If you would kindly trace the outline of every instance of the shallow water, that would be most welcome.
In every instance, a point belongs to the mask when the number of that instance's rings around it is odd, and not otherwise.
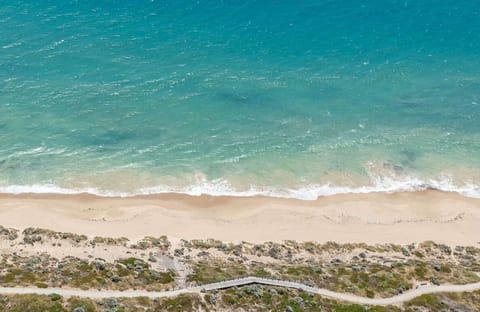
[[[468,196],[480,196],[480,6],[473,1],[343,1],[314,1],[116,1],[105,3],[90,1],[0,1],[0,192],[87,192],[111,195],[170,192],[246,195],[259,194],[310,199],[333,193],[412,190],[428,187],[457,191]]]

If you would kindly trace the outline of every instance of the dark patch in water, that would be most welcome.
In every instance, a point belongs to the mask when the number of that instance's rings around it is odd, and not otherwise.
[[[414,97],[410,98],[405,98],[399,99],[398,103],[403,106],[409,108],[416,108],[422,106],[423,106],[429,103],[429,101],[427,98],[419,97],[417,98]]]
[[[408,149],[404,149],[400,152],[403,157],[402,165],[404,166],[408,166],[412,167],[414,162],[415,162],[418,157],[416,152],[412,150]]]
[[[225,91],[221,91],[215,94],[215,100],[224,103],[237,106],[255,106],[267,104],[273,100],[270,97],[262,93],[254,92],[243,92],[245,93],[237,92]]]
[[[221,101],[224,102],[234,104],[248,104],[250,100],[248,96],[235,93],[221,92],[216,94],[216,98]]]
[[[404,169],[402,166],[396,164],[389,161],[385,161],[384,163],[383,161],[383,167],[384,169],[392,171],[396,173],[397,174],[401,173],[405,170]]]
[[[418,106],[418,104],[413,102],[407,101],[400,101],[399,104],[401,104],[403,106],[410,108],[414,108]]]
[[[91,145],[100,146],[106,146],[115,145],[134,138],[135,136],[134,132],[126,131],[109,130],[97,136],[92,140]]]

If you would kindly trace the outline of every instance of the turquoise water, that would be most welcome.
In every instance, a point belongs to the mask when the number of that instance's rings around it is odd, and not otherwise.
[[[468,196],[480,196],[480,5],[475,1],[387,1],[381,0],[359,1],[89,1],[0,1],[0,192],[88,192],[106,195],[128,195],[142,193],[180,192],[194,194],[266,195],[310,199],[335,193],[414,190],[429,187],[456,191]]]

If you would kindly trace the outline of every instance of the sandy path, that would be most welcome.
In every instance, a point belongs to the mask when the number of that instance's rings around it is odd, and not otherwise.
[[[426,286],[411,290],[399,295],[387,298],[367,298],[349,294],[336,292],[321,288],[312,287],[299,283],[279,280],[275,280],[253,277],[248,277],[235,280],[209,284],[201,286],[185,288],[169,291],[158,292],[148,291],[109,291],[85,290],[54,288],[30,288],[20,287],[16,288],[0,287],[0,294],[35,294],[46,295],[54,293],[67,297],[73,296],[97,299],[103,298],[142,297],[156,298],[161,297],[170,297],[188,293],[197,293],[203,290],[211,290],[228,288],[251,284],[259,284],[289,288],[299,289],[325,297],[337,300],[359,304],[376,305],[387,305],[400,304],[411,300],[416,297],[426,294],[445,292],[454,293],[480,290],[480,282],[476,283],[461,285],[442,285],[436,286],[432,285]]]

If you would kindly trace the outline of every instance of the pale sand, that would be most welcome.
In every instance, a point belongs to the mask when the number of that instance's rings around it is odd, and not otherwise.
[[[231,197],[192,196],[172,194],[126,198],[108,198],[89,195],[0,195],[0,225],[21,229],[28,227],[38,227],[93,236],[124,237],[134,240],[147,236],[166,235],[173,238],[196,239],[210,238],[236,242],[243,241],[256,242],[289,240],[325,242],[332,241],[343,243],[352,242],[405,244],[430,240],[451,245],[478,245],[480,241],[480,199],[467,198],[456,194],[430,190],[419,192],[387,194],[383,193],[339,195],[324,197],[314,201],[307,201],[258,197],[243,198]]]

